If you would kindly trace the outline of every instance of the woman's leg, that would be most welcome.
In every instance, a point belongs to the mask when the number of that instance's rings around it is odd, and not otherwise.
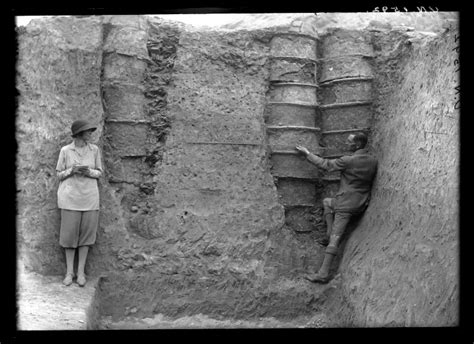
[[[78,275],[84,275],[84,269],[88,253],[89,246],[80,246],[78,249],[79,253],[78,266]]]
[[[62,283],[67,286],[71,284],[74,273],[73,274],[75,252],[75,248],[65,248],[66,262],[67,270],[65,278]]]
[[[79,256],[78,263],[78,277],[77,282],[80,286],[84,286],[86,282],[85,275],[85,266],[87,259],[89,247],[95,243],[98,224],[99,210],[93,210],[91,211],[86,211],[82,212],[81,227],[79,238],[79,245],[78,252]]]
[[[80,286],[84,286],[86,282],[84,270],[89,248],[88,246],[80,246],[78,249],[79,258],[78,261],[78,269],[77,276],[78,274],[77,282]]]
[[[65,248],[66,260],[67,270],[66,274],[73,274],[74,272],[73,267],[74,269],[74,262],[75,252],[75,248]]]
[[[64,281],[63,279],[63,284],[67,286],[71,284],[74,273],[74,269],[75,247],[77,247],[78,241],[80,224],[81,220],[81,214],[79,211],[75,211],[63,209],[61,209],[61,217],[60,238],[59,242],[60,246],[64,247],[65,251],[67,272]]]

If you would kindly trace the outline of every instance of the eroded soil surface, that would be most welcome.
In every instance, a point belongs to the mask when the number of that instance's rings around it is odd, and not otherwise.
[[[271,317],[260,318],[255,320],[215,319],[209,317],[201,314],[173,319],[159,314],[152,318],[148,318],[140,319],[129,317],[123,320],[115,322],[109,317],[103,317],[100,322],[99,329],[215,329],[230,328],[234,329],[239,328],[316,328],[325,327],[327,321],[323,313],[310,317],[301,317],[288,321],[284,321]]]
[[[262,317],[250,320],[214,318],[201,314],[173,318],[160,314],[147,318],[133,317],[133,308],[130,316],[118,321],[114,320],[109,315],[98,318],[99,314],[93,307],[98,303],[96,291],[98,279],[89,280],[85,287],[81,288],[75,282],[67,287],[62,284],[63,276],[45,276],[32,272],[21,271],[18,275],[17,303],[18,307],[18,330],[76,330],[99,329],[103,330],[112,329],[211,329],[234,328],[319,328],[328,326],[328,320],[323,312],[308,316],[302,316],[287,320],[283,320],[272,317]]]
[[[87,327],[88,310],[93,300],[97,283],[97,279],[89,280],[84,287],[79,287],[75,282],[71,285],[67,287],[62,284],[63,276],[45,276],[32,272],[21,272],[18,274],[17,303],[18,310],[17,323],[18,330],[85,330]]]

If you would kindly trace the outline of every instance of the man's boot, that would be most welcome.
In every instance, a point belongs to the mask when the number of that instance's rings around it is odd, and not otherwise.
[[[327,283],[330,279],[329,275],[329,271],[330,267],[335,255],[337,254],[337,247],[332,246],[328,246],[326,249],[324,259],[322,264],[317,274],[309,274],[305,275],[305,278],[312,282],[319,283]]]
[[[329,236],[325,235],[317,239],[316,240],[317,243],[323,246],[327,246],[329,243]]]

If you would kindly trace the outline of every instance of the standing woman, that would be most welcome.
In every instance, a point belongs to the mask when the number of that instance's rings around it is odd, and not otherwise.
[[[74,277],[74,258],[77,247],[78,255],[77,284],[82,287],[86,284],[84,269],[89,247],[95,243],[99,216],[99,195],[97,179],[102,176],[102,165],[100,152],[97,146],[89,142],[92,133],[97,128],[86,120],[76,120],[71,127],[73,142],[61,148],[56,169],[60,182],[58,190],[58,206],[61,210],[60,244],[65,250],[67,270],[63,284],[69,287]]]

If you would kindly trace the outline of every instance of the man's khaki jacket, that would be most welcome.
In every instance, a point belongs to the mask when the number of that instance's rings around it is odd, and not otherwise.
[[[336,159],[325,159],[311,153],[306,157],[309,161],[318,167],[330,171],[341,171],[341,177],[339,190],[335,197],[333,204],[336,212],[344,212],[357,213],[365,210],[370,199],[370,194],[374,177],[375,177],[377,169],[377,161],[373,156],[368,153],[367,149],[361,149],[356,151],[351,155],[343,156]]]

